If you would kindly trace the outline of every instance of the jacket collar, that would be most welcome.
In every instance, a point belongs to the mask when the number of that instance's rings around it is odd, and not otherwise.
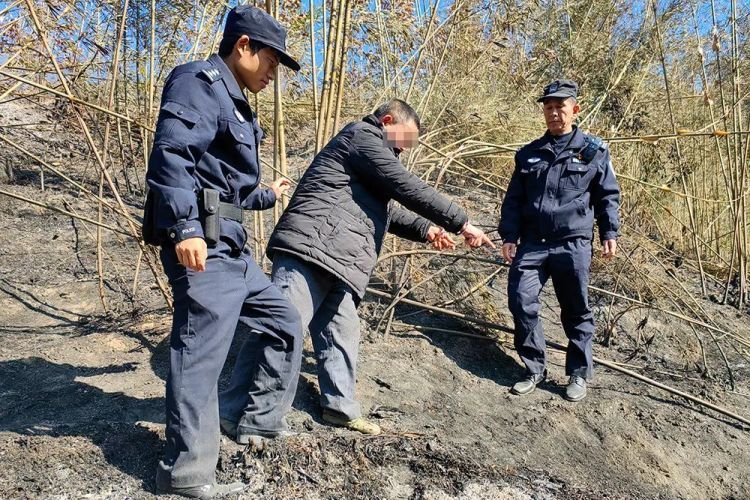
[[[560,152],[559,158],[570,156],[574,152],[580,151],[585,145],[585,139],[584,135],[576,125],[573,126],[572,136],[563,151]],[[540,139],[536,141],[535,149],[548,151],[554,154],[554,149],[552,145],[552,135],[547,131]]]
[[[366,116],[362,120],[363,122],[377,129],[380,136],[383,140],[384,146],[392,151],[396,157],[399,157],[401,150],[388,146],[385,141],[385,136],[383,126],[378,118],[371,114]]]
[[[383,129],[379,119],[374,115],[371,114],[366,116],[362,119],[362,121],[379,129],[382,136]]]
[[[249,104],[238,83],[234,75],[221,57],[217,54],[214,54],[209,57],[208,62],[213,66],[220,71],[224,83],[229,93],[232,98],[243,102],[249,106]]]

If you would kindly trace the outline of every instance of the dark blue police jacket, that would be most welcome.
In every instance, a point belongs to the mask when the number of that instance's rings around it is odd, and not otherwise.
[[[575,127],[570,141],[564,150],[556,157],[549,132],[520,149],[515,155],[515,168],[502,205],[499,232],[504,242],[529,241],[539,243],[549,243],[582,237],[591,238],[593,233],[593,223],[596,218],[601,241],[617,238],[620,225],[618,214],[620,191],[611,163],[609,150],[604,142],[590,150],[590,156],[583,152],[588,143],[596,144],[596,138],[585,134]]]
[[[147,175],[148,186],[156,196],[156,228],[166,231],[169,241],[173,244],[192,237],[204,237],[199,217],[197,194],[204,188],[218,189],[221,201],[247,209],[261,210],[274,206],[276,199],[271,189],[257,189],[260,182],[260,167],[258,150],[263,134],[256,117],[229,68],[218,55],[213,55],[206,61],[196,61],[176,67],[168,77],[163,92],[152,152],[150,156]],[[221,235],[241,249],[248,237],[240,222],[221,218]]]

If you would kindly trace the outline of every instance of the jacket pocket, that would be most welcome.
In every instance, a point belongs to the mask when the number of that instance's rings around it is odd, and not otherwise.
[[[570,160],[569,160],[561,174],[559,188],[564,189],[581,192],[587,190],[595,174],[596,169],[585,163],[580,163]]]
[[[233,141],[234,150],[239,157],[242,163],[244,168],[237,169],[246,172],[259,171],[259,162],[256,139],[256,133],[254,129],[232,121],[227,121],[227,128],[232,141]]]
[[[171,117],[177,118],[191,127],[199,121],[200,117],[199,113],[180,103],[173,101],[167,101],[161,108],[163,114],[161,118],[165,119]]]
[[[200,119],[200,114],[194,110],[180,103],[173,101],[167,101],[162,105],[154,141],[155,144],[164,142],[179,145],[183,145],[188,143],[193,130]]]

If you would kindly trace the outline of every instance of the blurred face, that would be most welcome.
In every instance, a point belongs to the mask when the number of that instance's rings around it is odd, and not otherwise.
[[[385,133],[385,139],[388,146],[396,150],[397,154],[403,150],[414,147],[418,144],[419,136],[419,130],[413,119],[403,123],[396,123],[392,115],[387,114],[381,118]]]
[[[547,128],[552,135],[562,135],[572,131],[574,121],[580,111],[580,107],[574,98],[549,98],[544,100],[543,105],[543,111]]]
[[[279,58],[277,52],[273,49],[267,47],[254,54],[250,48],[250,39],[244,34],[236,43],[232,56],[234,63],[235,74],[241,87],[249,89],[253,93],[258,93],[269,85],[274,79],[279,62]]]

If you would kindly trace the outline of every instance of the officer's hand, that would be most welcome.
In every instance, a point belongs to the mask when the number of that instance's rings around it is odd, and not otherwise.
[[[204,272],[207,256],[207,246],[204,238],[195,237],[181,241],[175,245],[175,249],[179,263],[187,268],[199,272]]]
[[[282,194],[286,193],[290,187],[291,183],[288,179],[284,178],[280,178],[273,182],[270,186],[276,196],[277,200],[281,198]]]
[[[483,231],[468,222],[462,231],[462,236],[464,236],[466,244],[471,248],[478,248],[484,245],[490,246],[492,249],[496,248],[494,244],[486,235]]]
[[[517,247],[516,243],[504,243],[502,246],[502,253],[503,257],[506,262],[512,262],[516,255]]]
[[[454,249],[456,245],[453,239],[443,228],[436,226],[429,226],[427,237],[428,241],[432,243],[433,248],[438,250],[449,249]]]
[[[615,256],[617,248],[617,239],[611,239],[603,242],[603,250],[602,255],[605,259],[610,260]]]

